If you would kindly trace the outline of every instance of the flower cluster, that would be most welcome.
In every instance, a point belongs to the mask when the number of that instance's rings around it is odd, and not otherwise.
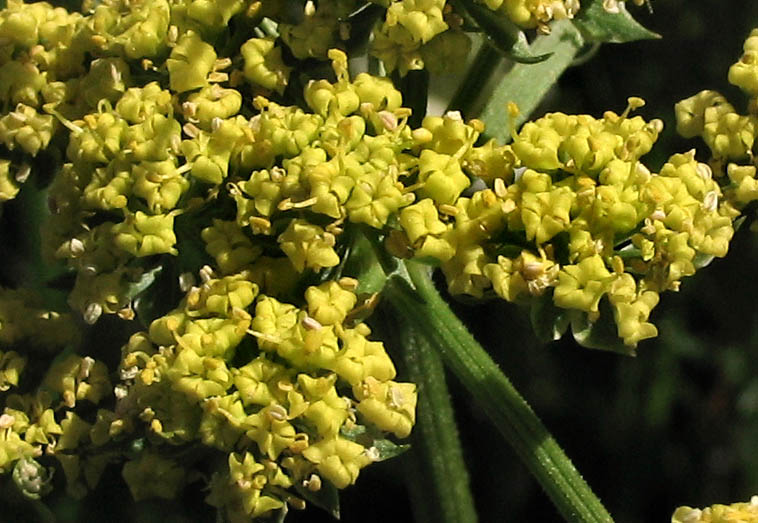
[[[728,522],[743,523],[748,523],[754,521],[758,518],[758,496],[753,496],[749,502],[744,502],[734,503],[730,505],[715,504],[702,510],[685,506],[678,508],[674,513],[671,519],[672,523],[724,523]]]
[[[651,173],[639,159],[650,150],[662,127],[661,121],[628,116],[630,110],[643,104],[640,99],[630,99],[630,107],[621,115],[609,111],[600,119],[554,113],[524,125],[509,146],[499,148],[492,143],[474,148],[468,136],[476,134],[476,123],[467,125],[450,115],[440,119],[427,118],[415,136],[425,135],[433,149],[451,154],[460,160],[453,162],[433,150],[423,150],[419,158],[419,180],[425,184],[416,203],[402,209],[399,220],[414,256],[440,262],[451,293],[481,296],[490,289],[508,301],[533,303],[548,298],[556,308],[571,311],[555,334],[559,336],[571,321],[576,335],[599,319],[602,302],[607,302],[623,343],[633,348],[639,341],[658,334],[648,319],[661,291],[678,289],[681,278],[693,274],[696,268],[714,256],[724,256],[733,233],[732,220],[738,214],[712,177],[710,167],[695,160],[694,152],[672,156],[659,173]],[[480,189],[457,197],[473,178]],[[444,180],[450,196],[439,190],[435,175]]]
[[[580,0],[480,0],[490,9],[503,11],[513,22],[522,27],[527,28],[539,27],[544,33],[549,31],[547,25],[551,20],[570,19],[578,12],[580,7]]]
[[[130,425],[147,424],[150,444],[136,460],[127,462],[123,473],[136,499],[149,495],[144,481],[158,482],[149,464],[159,461],[159,468],[168,472],[159,482],[169,495],[175,493],[186,480],[181,463],[164,457],[166,446],[199,442],[225,454],[211,480],[208,501],[234,521],[245,521],[282,507],[285,502],[296,506],[303,501],[283,490],[295,486],[318,492],[324,480],[341,489],[355,482],[361,468],[384,457],[373,437],[355,438],[353,434],[364,433],[367,425],[378,434],[389,432],[400,438],[407,437],[414,422],[416,395],[414,384],[393,382],[396,371],[381,343],[367,340],[370,330],[365,324],[349,325],[348,314],[356,306],[357,297],[350,289],[357,283],[348,279],[307,288],[303,309],[260,294],[246,271],[230,276],[209,279],[200,286],[191,288],[178,308],[152,322],[149,331],[134,334],[124,348],[120,373],[124,379],[118,390],[114,421]],[[251,359],[238,357],[244,351],[249,352],[256,339],[259,352]]]
[[[0,15],[2,85],[0,199],[12,199],[28,176],[54,168],[48,199],[51,215],[44,229],[43,247],[50,260],[63,261],[75,279],[67,300],[82,324],[67,314],[44,310],[38,299],[25,291],[3,290],[0,294],[0,388],[15,393],[5,398],[0,421],[0,470],[13,472],[17,484],[30,496],[46,494],[52,469],[42,466],[53,456],[66,477],[68,492],[80,496],[95,486],[105,467],[117,463],[135,498],[177,496],[193,473],[170,449],[200,445],[212,450],[204,466],[213,469],[208,502],[233,521],[246,521],[289,505],[300,508],[311,493],[351,485],[362,467],[398,453],[404,448],[391,441],[408,437],[415,420],[416,385],[394,381],[396,369],[380,342],[367,340],[371,330],[350,312],[361,305],[352,279],[336,276],[319,285],[306,286],[321,269],[339,265],[338,240],[347,221],[382,228],[397,209],[413,200],[399,181],[412,139],[399,93],[386,79],[362,75],[350,81],[344,52],[332,52],[337,81],[313,80],[304,92],[307,110],[269,100],[283,94],[290,71],[273,39],[238,28],[237,46],[220,55],[219,39],[229,36],[231,18],[255,27],[278,9],[255,2],[228,4],[156,0],[145,2],[102,2],[80,15],[43,3],[10,2]],[[78,327],[96,323],[106,313],[126,321],[138,318],[150,330],[136,333],[125,343],[117,371],[108,366],[82,345]],[[140,299],[164,280],[175,290],[176,274],[185,299],[167,315],[141,308]],[[41,361],[27,374],[29,349],[59,350],[47,369]],[[194,253],[202,262],[183,266]]]
[[[741,114],[717,91],[705,90],[676,104],[677,131],[685,137],[701,136],[711,152],[710,164],[714,173],[724,187],[725,196],[739,209],[758,199],[758,181],[756,177],[756,161],[754,153],[758,132],[758,30],[753,30],[745,42],[743,56],[729,68],[728,79],[730,83],[740,88],[749,98],[747,114]]]
[[[398,71],[403,76],[412,70],[428,69],[433,72],[450,72],[451,68],[463,65],[471,47],[469,36],[464,31],[467,15],[456,11],[451,2],[444,0],[370,0],[372,5],[354,0],[342,0],[334,2],[315,2],[308,0],[299,20],[291,20],[285,8],[273,7],[278,2],[263,2],[266,15],[279,22],[280,40],[296,58],[303,59],[308,57],[325,59],[329,50],[335,48],[348,49],[359,39],[370,35],[370,54],[382,61],[388,72]],[[541,32],[549,32],[549,22],[560,19],[573,18],[580,8],[580,0],[473,0],[483,7],[524,29],[538,28]],[[264,53],[272,63],[279,63],[280,51],[270,43],[268,53]],[[275,70],[284,71],[279,65]],[[361,33],[368,26],[368,31]]]

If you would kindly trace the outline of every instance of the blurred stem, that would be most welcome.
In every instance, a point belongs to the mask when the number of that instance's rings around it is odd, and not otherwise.
[[[430,277],[429,267],[409,260],[406,264],[409,279],[394,276],[385,288],[384,295],[407,321],[437,349],[446,365],[455,373],[482,409],[490,418],[542,486],[562,516],[569,522],[611,522],[612,518],[536,415],[487,353],[476,341],[438,293]]]
[[[57,519],[55,514],[42,500],[29,498],[24,495],[8,474],[8,477],[3,479],[0,483],[0,501],[3,507],[3,513],[8,521],[20,521],[42,523],[56,523]]]
[[[46,306],[61,311],[68,307],[66,299],[67,294],[62,291],[50,288],[48,282],[65,272],[63,266],[46,264],[42,252],[42,242],[41,231],[49,212],[47,206],[47,191],[36,186],[34,182],[28,181],[22,188],[17,198],[6,204],[5,212],[13,213],[15,223],[18,228],[16,243],[12,245],[3,245],[0,251],[6,262],[11,259],[12,264],[17,269],[13,275],[16,285],[30,288],[42,295]]]
[[[427,514],[428,521],[431,514],[436,514],[434,520],[443,523],[477,523],[477,517],[469,485],[469,478],[463,455],[441,359],[425,337],[416,332],[410,322],[403,320],[401,313],[393,318],[400,323],[398,344],[403,350],[403,360],[408,378],[418,386],[417,418],[412,438],[412,459],[417,460],[410,472],[417,478],[409,478],[408,484],[414,504],[421,504],[420,511]]]
[[[574,25],[569,20],[561,20],[551,25],[551,33],[537,38],[529,48],[533,55],[553,54],[547,59],[535,64],[515,64],[495,88],[478,117],[486,124],[485,138],[495,138],[504,143],[511,140],[511,129],[515,130],[528,118],[551,88],[556,84],[559,77],[572,63],[583,45],[583,39]],[[519,108],[520,114],[511,121],[507,107],[509,102],[514,102]]]
[[[396,70],[392,76],[393,84],[401,91],[403,98],[403,105],[412,109],[412,114],[408,121],[412,128],[420,127],[423,119],[426,114],[428,100],[429,84],[430,79],[428,71],[424,70],[414,70],[408,71],[406,75],[402,77]]]
[[[447,107],[448,111],[456,110],[461,112],[465,119],[469,119],[473,117],[472,113],[475,106],[485,87],[496,70],[503,58],[502,54],[489,44],[485,39],[474,60],[467,71],[465,79],[461,84]]]

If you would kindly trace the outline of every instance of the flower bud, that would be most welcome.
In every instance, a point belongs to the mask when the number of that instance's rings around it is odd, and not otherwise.
[[[211,45],[203,41],[197,33],[189,31],[182,35],[172,50],[170,56],[165,62],[169,72],[170,86],[172,91],[180,93],[196,89],[207,85],[207,77],[212,69],[217,57],[215,50]]]

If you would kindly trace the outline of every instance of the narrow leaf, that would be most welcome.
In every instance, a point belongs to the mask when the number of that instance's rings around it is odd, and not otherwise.
[[[637,22],[626,9],[624,2],[618,2],[614,11],[610,12],[604,8],[602,0],[591,0],[583,2],[581,11],[574,19],[574,23],[588,42],[596,42],[624,43],[633,41],[662,38],[659,34],[649,30]]]
[[[552,53],[548,59],[536,64],[516,64],[491,93],[479,117],[486,124],[485,137],[498,139],[503,142],[510,141],[511,128],[516,129],[534,110],[563,72],[568,68],[583,45],[583,40],[579,32],[570,21],[563,20],[553,24],[551,34],[538,37],[530,47],[533,56]],[[508,102],[515,102],[521,113],[511,123],[507,108]]]

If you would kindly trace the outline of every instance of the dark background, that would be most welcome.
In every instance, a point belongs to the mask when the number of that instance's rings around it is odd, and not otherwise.
[[[457,310],[537,412],[617,521],[624,523],[668,521],[675,507],[684,504],[695,506],[748,500],[758,489],[758,309],[755,305],[758,261],[758,235],[744,226],[737,234],[728,255],[682,283],[682,292],[666,294],[652,316],[661,336],[641,343],[636,358],[580,348],[568,339],[542,346],[532,335],[525,311],[500,301],[474,306],[456,303]],[[705,88],[721,90],[738,109],[744,111],[746,99],[726,82],[727,67],[739,57],[743,40],[758,21],[758,1],[662,0],[653,3],[654,11],[628,6],[641,23],[663,35],[662,40],[603,46],[591,60],[566,72],[540,111],[582,112],[600,116],[606,110],[623,111],[628,96],[640,96],[649,103],[636,113],[664,119],[667,128],[647,162],[652,169],[658,169],[668,155],[704,145],[675,136],[672,104]],[[480,521],[559,521],[559,516],[526,469],[452,376],[450,381]],[[93,521],[156,522],[214,521],[214,514],[196,493],[174,503],[153,502],[133,503],[116,470],[105,477],[101,488],[79,505],[59,493],[47,499],[63,522]],[[410,521],[412,512],[402,481],[405,456],[364,469],[358,484],[342,493],[342,520],[347,522]],[[287,521],[331,521],[329,516],[313,508],[303,513],[291,513]],[[0,516],[0,521],[35,521],[31,512]],[[11,206],[5,208],[3,230],[7,230]]]

